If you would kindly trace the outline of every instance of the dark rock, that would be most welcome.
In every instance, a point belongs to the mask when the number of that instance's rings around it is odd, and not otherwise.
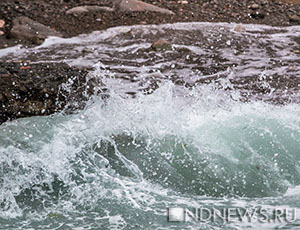
[[[99,12],[103,11],[106,12],[110,12],[114,11],[114,9],[109,7],[104,7],[93,5],[84,5],[86,6],[81,6],[75,7],[66,11],[66,14],[81,15],[79,14],[90,12]]]
[[[37,115],[48,115],[63,110],[67,112],[71,112],[77,109],[83,108],[90,95],[100,92],[100,87],[103,86],[100,81],[88,75],[87,71],[69,67],[67,64],[59,63],[35,64],[15,63],[10,63],[0,62],[0,68],[1,72],[0,77],[0,124],[8,120]]]
[[[186,54],[187,53],[191,53],[191,50],[187,48],[183,47],[178,47],[180,48],[176,48],[176,49],[178,52]]]
[[[296,22],[300,23],[300,17],[297,15],[289,15],[288,17],[291,23],[292,22]]]
[[[163,14],[173,15],[175,13],[171,11],[163,8],[161,8],[141,1],[135,0],[121,0],[116,6],[117,10],[122,11],[130,12],[134,12],[139,11],[139,12],[148,11],[155,12]]]
[[[264,19],[265,17],[265,13],[261,11],[256,11],[252,13],[251,12],[250,17],[251,17],[255,19]]]
[[[61,36],[61,34],[53,29],[38,22],[32,20],[26,17],[20,16],[22,17],[18,17],[13,20],[13,26],[10,32],[10,37],[18,39],[22,39],[30,41],[35,44],[39,44],[44,41],[43,40],[49,36]]]

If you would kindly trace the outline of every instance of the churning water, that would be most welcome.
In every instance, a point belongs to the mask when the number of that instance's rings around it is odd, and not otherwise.
[[[92,97],[85,108],[72,115],[57,114],[46,117],[34,117],[8,122],[0,126],[0,229],[275,229],[300,229],[300,107],[298,103],[299,89],[298,77],[300,70],[297,52],[300,27],[276,28],[265,26],[244,25],[246,32],[234,33],[230,24],[195,23],[169,25],[121,27],[68,39],[50,38],[41,47],[26,49],[18,47],[2,50],[1,56],[14,61],[18,56],[33,61],[65,61],[72,65],[95,66],[90,74],[101,77],[109,90],[109,98],[103,99],[99,96]],[[200,221],[196,218],[186,222],[168,222],[167,209],[177,207],[191,210],[200,208],[215,209],[264,209],[267,216],[263,219],[255,215],[251,220],[244,219]],[[171,40],[175,48],[165,53],[146,52],[143,48],[149,47],[151,37]],[[282,215],[280,220],[271,218],[275,210],[294,210],[293,216]]]

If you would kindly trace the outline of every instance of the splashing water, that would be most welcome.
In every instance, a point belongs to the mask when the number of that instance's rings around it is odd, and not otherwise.
[[[97,98],[84,110],[69,116],[59,114],[49,117],[34,117],[7,123],[1,126],[1,155],[0,159],[1,171],[0,184],[1,224],[5,229],[45,228],[54,229],[60,226],[72,229],[78,227],[93,229],[101,228],[132,229],[156,228],[161,225],[167,229],[173,225],[166,221],[166,208],[175,206],[184,207],[212,206],[239,207],[264,205],[269,206],[275,205],[297,207],[297,193],[291,193],[291,189],[300,184],[299,177],[300,121],[299,117],[300,107],[296,104],[277,106],[261,102],[245,103],[234,101],[227,95],[212,91],[210,85],[195,88],[191,90],[176,86],[172,83],[165,83],[151,95],[140,95],[135,98],[124,98],[112,93],[110,98],[105,102]],[[196,223],[187,223],[178,228],[185,229]],[[283,196],[289,189],[289,197]],[[9,218],[15,219],[12,223]]]
[[[98,96],[91,98],[86,108],[71,115],[57,114],[45,117],[34,117],[8,122],[0,126],[0,229],[246,229],[269,229],[280,228],[297,229],[300,225],[300,201],[299,197],[300,173],[300,107],[298,103],[277,104],[256,100],[242,102],[242,90],[235,89],[232,80],[237,71],[227,70],[222,72],[226,77],[217,82],[213,81],[207,84],[196,84],[190,87],[165,79],[158,82],[158,89],[147,96],[137,89],[135,97],[131,97],[114,88],[115,74],[113,70],[107,70],[103,64],[96,64],[93,74],[102,78],[110,90],[109,98],[103,99]],[[272,221],[265,223],[256,218],[251,221],[206,221],[168,222],[167,209],[173,207],[219,209],[230,208],[253,209],[259,207],[268,211],[269,216],[274,209],[294,209],[298,217],[291,222]],[[162,78],[167,78],[165,74],[161,74]]]

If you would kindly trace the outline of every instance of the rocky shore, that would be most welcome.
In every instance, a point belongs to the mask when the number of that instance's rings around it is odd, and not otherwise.
[[[71,37],[80,34],[109,28],[114,26],[140,24],[155,24],[181,22],[195,22],[199,21],[218,22],[229,22],[259,24],[264,24],[276,26],[300,25],[300,0],[247,0],[243,1],[221,0],[167,0],[163,1],[159,0],[146,0],[142,2],[134,0],[87,0],[83,1],[73,0],[34,0],[36,1],[22,0],[15,1],[7,0],[2,0],[0,4],[0,48],[11,46],[20,43],[36,43],[35,39],[24,39],[20,34],[16,36],[14,28],[20,25],[14,20],[19,17],[24,16],[36,22],[49,27],[55,33],[64,37]]]
[[[41,44],[47,36],[69,37],[122,25],[145,24],[155,24],[181,22],[197,22],[201,21],[216,22],[227,22],[261,24],[277,26],[300,25],[300,0],[247,0],[243,1],[221,0],[165,0],[146,0],[142,2],[135,0],[88,0],[84,1],[74,0],[19,0],[15,1],[7,0],[2,0],[0,4],[0,50],[14,45],[21,44],[29,47]],[[36,115],[48,115],[64,109],[70,111],[82,107],[88,96],[94,93],[100,82],[89,79],[86,70],[80,70],[61,63],[30,64],[23,60],[19,62],[7,62],[0,58],[0,124],[10,119]]]
[[[87,71],[69,67],[68,65],[61,63],[33,64],[24,62],[14,63],[0,62],[0,124],[8,120],[24,117],[39,115],[49,115],[64,109],[67,112],[82,108],[90,95],[95,94],[99,86],[101,86],[101,82],[89,77]]]

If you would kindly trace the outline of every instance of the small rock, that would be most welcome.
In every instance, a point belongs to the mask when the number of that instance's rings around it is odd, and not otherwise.
[[[257,4],[255,3],[249,6],[247,7],[252,10],[256,10],[260,8],[261,7]]]
[[[289,15],[288,17],[291,23],[292,22],[296,22],[300,23],[300,17],[296,15]]]
[[[179,1],[178,3],[182,4],[186,4],[190,3],[186,0],[181,0],[183,1]]]
[[[175,13],[171,11],[166,9],[155,6],[151,4],[145,3],[141,1],[135,0],[122,0],[116,5],[116,9],[120,11],[131,12],[137,12],[135,11],[141,12],[148,11],[155,12],[163,14],[173,15]]]
[[[4,32],[0,30],[0,36],[4,35]]]
[[[231,17],[237,18],[241,15],[238,13],[233,12],[232,14],[231,12]]]
[[[77,15],[75,14],[80,14],[88,12],[88,9],[85,8],[87,7],[81,6],[77,7],[75,7],[66,11],[67,16],[69,14],[73,14]]]
[[[99,12],[103,11],[110,12],[114,11],[114,9],[109,7],[105,7],[90,5],[84,5],[86,6],[81,6],[75,7],[66,11],[66,14],[69,15],[69,14],[78,15],[83,13],[92,12]]]
[[[158,52],[163,51],[172,50],[172,44],[164,40],[160,39],[161,40],[158,40],[151,45],[151,49]]]
[[[251,12],[250,17],[251,17],[255,19],[264,19],[265,17],[265,13],[261,11],[257,11],[252,13]]]
[[[4,20],[0,20],[0,28],[3,28],[5,24],[5,21]]]
[[[93,53],[93,51],[87,48],[83,48],[81,52],[84,54],[91,53]]]
[[[296,54],[300,54],[300,50],[294,50],[292,51]]]
[[[36,37],[31,40],[31,41],[33,44],[40,45],[44,42],[45,38],[40,37]]]
[[[61,34],[53,29],[40,23],[23,16],[19,17],[18,17],[13,20],[13,25],[10,34],[12,38],[29,40],[30,41],[35,44],[39,44],[42,41],[49,36],[61,36]]]
[[[261,2],[260,0],[260,4],[263,6],[268,5],[269,4],[268,0],[262,0]]]
[[[178,50],[176,51],[178,51],[182,53],[190,53],[191,51],[191,50],[185,47],[180,47],[176,49]],[[187,59],[189,59],[188,57]]]
[[[19,68],[22,70],[27,70],[32,68],[29,66],[23,66]]]
[[[236,25],[233,30],[236,32],[240,32],[238,33],[245,32],[246,31],[245,27],[241,25]]]

